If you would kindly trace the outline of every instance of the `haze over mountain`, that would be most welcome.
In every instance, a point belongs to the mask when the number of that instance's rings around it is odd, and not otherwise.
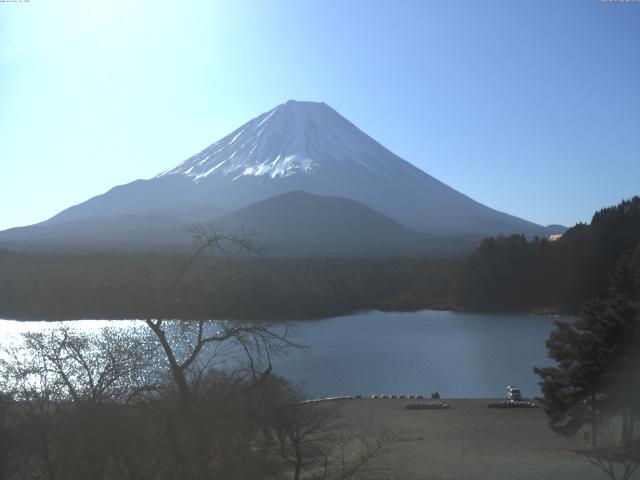
[[[300,191],[282,194],[260,201],[217,219],[216,223],[228,231],[250,230],[257,239],[280,252],[287,252],[296,254],[309,253],[356,253],[361,254],[398,253],[421,250],[420,246],[428,240],[427,236],[411,230],[388,217],[354,200],[338,197],[320,196]]]
[[[34,226],[0,232],[0,242],[43,242],[85,238],[90,243],[94,232],[120,239],[119,244],[126,244],[127,238],[136,239],[143,244],[146,236],[161,244],[164,236],[169,244],[182,236],[186,225],[197,221],[208,222],[257,202],[291,192],[302,192],[353,200],[351,213],[358,212],[375,222],[361,222],[360,227],[378,225],[366,234],[369,239],[386,236],[391,221],[406,237],[415,237],[415,232],[448,236],[470,235],[475,236],[519,233],[542,235],[548,233],[546,228],[487,207],[454,190],[386,149],[324,103],[288,101],[257,117],[178,165],[148,180],[139,180],[120,186],[63,211],[50,219]],[[335,201],[315,201],[307,224],[329,229],[337,226],[329,219],[343,212],[335,209]],[[277,220],[272,216],[269,237],[275,238],[275,224],[284,234],[294,232],[286,222],[302,222],[301,217]],[[235,226],[241,225],[244,212],[224,218]],[[351,239],[364,237],[365,231],[353,236],[359,222],[351,222]],[[284,203],[291,202],[292,197],[285,197]],[[328,236],[338,232],[325,231]],[[313,197],[303,197],[307,202]]]

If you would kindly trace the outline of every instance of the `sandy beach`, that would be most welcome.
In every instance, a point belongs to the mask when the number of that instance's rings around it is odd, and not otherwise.
[[[367,468],[365,478],[403,480],[477,480],[481,479],[506,480],[574,479],[586,480],[606,478],[601,472],[570,450],[579,444],[556,435],[549,429],[543,409],[501,409],[487,408],[487,400],[442,400],[450,405],[450,410],[407,410],[404,406],[412,400],[395,399],[340,400],[342,414],[351,422],[375,428],[391,429],[397,433],[396,438]]]

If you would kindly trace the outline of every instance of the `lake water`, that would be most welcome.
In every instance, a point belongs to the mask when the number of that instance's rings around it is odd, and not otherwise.
[[[296,342],[309,346],[308,351],[294,351],[287,356],[274,359],[274,371],[303,385],[311,397],[364,394],[427,394],[437,389],[444,398],[487,398],[505,396],[507,384],[516,384],[527,397],[539,395],[538,378],[533,373],[533,366],[551,366],[544,343],[553,327],[553,317],[513,314],[470,314],[446,311],[424,311],[407,313],[371,311],[330,319],[293,322]],[[52,328],[55,324],[43,322],[20,322],[0,319],[0,339],[3,344],[14,341],[21,332]],[[129,328],[138,322],[84,321],[66,322],[81,330],[100,329],[108,325]]]

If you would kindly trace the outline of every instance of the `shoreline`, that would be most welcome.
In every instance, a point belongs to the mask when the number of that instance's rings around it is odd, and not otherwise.
[[[223,320],[240,321],[254,321],[270,323],[291,322],[308,322],[344,317],[372,312],[404,314],[402,313],[415,313],[425,311],[443,312],[447,311],[461,314],[480,315],[525,315],[549,317],[570,317],[578,314],[556,309],[538,309],[519,311],[498,310],[494,311],[475,311],[440,305],[435,305],[416,309],[384,309],[380,308],[362,309],[357,309],[346,312],[341,312],[329,315],[297,317],[293,318],[281,317],[277,318],[268,316],[256,317],[227,317]],[[120,316],[116,317],[93,315],[57,317],[44,317],[24,315],[5,315],[0,312],[0,321],[33,322],[62,322],[85,321],[131,321],[142,320],[138,318]],[[190,321],[208,320],[215,321],[221,319],[209,318],[167,318],[171,320]],[[4,318],[9,316],[13,318]]]

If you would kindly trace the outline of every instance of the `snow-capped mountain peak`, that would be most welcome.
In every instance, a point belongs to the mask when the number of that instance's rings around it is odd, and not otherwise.
[[[360,130],[324,103],[289,100],[252,120],[177,166],[160,174],[156,178],[171,175],[184,175],[197,182],[210,176],[230,177],[233,181],[245,176],[254,176],[275,179],[313,172],[328,164],[354,161],[374,173],[390,178],[395,173],[388,159],[391,153]]]
[[[462,234],[487,235],[519,233],[544,234],[545,228],[486,207],[434,178],[391,152],[324,103],[288,101],[255,118],[187,160],[149,180],[139,180],[114,188],[79,205],[71,207],[45,222],[51,224],[117,216],[152,215],[156,218],[170,216],[206,222],[211,221],[214,211],[232,212],[264,200],[295,191],[321,196],[340,197],[353,200],[417,231],[441,234]]]

